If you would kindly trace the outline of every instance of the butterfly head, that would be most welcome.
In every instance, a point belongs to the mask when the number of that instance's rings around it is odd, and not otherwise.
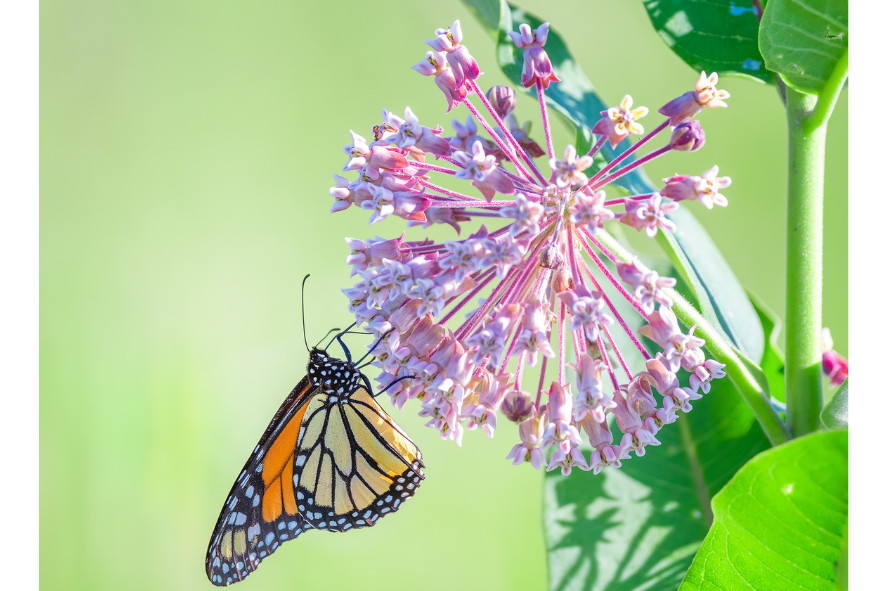
[[[362,375],[353,363],[329,356],[324,350],[314,348],[311,352],[307,372],[311,383],[329,396],[348,397],[361,385]]]

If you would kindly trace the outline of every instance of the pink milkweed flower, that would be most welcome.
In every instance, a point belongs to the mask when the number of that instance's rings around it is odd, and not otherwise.
[[[330,189],[330,194],[335,200],[331,209],[330,213],[333,213],[344,210],[354,203],[353,193],[350,189],[350,180],[344,177],[334,174],[334,178],[336,186]]]
[[[668,307],[672,306],[672,300],[667,294],[667,290],[676,286],[676,279],[668,277],[660,277],[658,273],[643,266],[635,257],[629,262],[621,261],[616,264],[618,275],[624,282],[633,288],[633,293],[645,312],[649,314],[653,312],[656,302]]]
[[[463,125],[458,119],[452,119],[452,128],[456,135],[446,138],[454,150],[466,152],[470,150],[475,141],[479,141],[485,145],[486,139],[478,135],[478,128],[472,117],[468,115]]]
[[[667,197],[675,201],[696,200],[708,209],[712,209],[715,204],[724,207],[728,204],[726,197],[718,192],[719,190],[730,186],[732,181],[730,177],[717,177],[719,166],[715,166],[698,176],[678,175],[664,179],[666,185],[660,192],[662,196]]]
[[[675,281],[644,266],[636,257],[615,253],[607,224],[619,222],[651,235],[676,228],[669,215],[683,200],[719,205],[718,189],[728,184],[715,167],[698,177],[675,175],[660,193],[607,197],[606,186],[642,163],[669,153],[702,147],[703,133],[697,122],[667,118],[624,153],[630,156],[592,170],[591,163],[603,146],[643,132],[636,120],[649,111],[626,97],[619,106],[603,111],[592,148],[584,155],[567,145],[558,160],[550,132],[544,88],[557,81],[543,48],[549,27],[523,27],[511,37],[524,49],[524,83],[535,84],[545,140],[534,142],[528,124],[519,127],[513,113],[516,93],[500,87],[487,93],[479,86],[457,21],[449,30],[438,30],[426,58],[414,68],[434,78],[446,95],[449,107],[468,111],[452,121],[451,130],[420,124],[418,115],[407,107],[402,117],[387,110],[372,128],[372,143],[352,132],[345,169],[358,177],[350,182],[336,175],[331,193],[336,213],[354,204],[380,226],[401,217],[411,229],[408,241],[400,228],[391,239],[347,240],[354,286],[344,291],[356,320],[381,340],[374,351],[379,383],[399,408],[414,399],[429,427],[461,445],[465,430],[482,430],[490,437],[503,426],[499,413],[518,425],[519,440],[507,458],[568,473],[575,467],[599,472],[658,444],[657,431],[689,410],[726,371],[716,360],[707,358],[694,327],[683,327],[672,310]],[[713,107],[723,94],[705,87],[696,96]],[[433,239],[414,235],[415,231],[441,225]],[[580,449],[590,442],[590,458]]]
[[[578,447],[572,446],[567,449],[560,447],[556,448],[552,454],[546,471],[551,471],[559,467],[562,474],[568,476],[571,472],[573,465],[585,471],[590,469],[587,461]]]
[[[509,131],[518,145],[532,158],[537,158],[545,155],[544,149],[534,140],[530,136],[531,122],[527,121],[520,125],[513,113],[506,115],[505,120]],[[507,155],[502,151],[497,154],[503,160],[507,160]],[[499,128],[496,128],[496,134],[500,136],[505,135]]]
[[[456,20],[449,29],[435,29],[435,38],[424,42],[435,51],[444,54],[448,63],[452,69],[456,82],[457,87],[461,87],[466,80],[476,80],[480,74],[479,66],[465,46],[461,45],[462,33],[459,20]]]
[[[539,223],[544,213],[544,207],[539,203],[526,197],[523,193],[515,193],[515,205],[503,207],[498,211],[501,217],[514,220],[508,228],[508,232],[514,237],[518,237],[525,234],[531,237],[536,236],[540,231]]]
[[[570,222],[578,227],[582,227],[592,234],[602,227],[605,222],[615,218],[616,214],[605,205],[606,194],[604,190],[591,191],[586,187],[576,193],[574,202],[570,210]]]
[[[619,216],[619,222],[632,227],[639,231],[644,229],[649,237],[655,236],[659,228],[670,231],[676,230],[676,225],[666,216],[680,206],[676,203],[665,201],[660,193],[654,193],[647,200],[629,201],[625,204],[625,212]]]
[[[710,384],[713,379],[724,377],[726,374],[724,370],[725,365],[711,359],[707,359],[701,364],[699,364],[694,367],[690,376],[690,387],[694,394],[700,388],[704,394],[708,393],[710,389]]]
[[[593,158],[586,155],[578,157],[574,146],[567,145],[564,152],[564,156],[562,160],[554,158],[550,158],[550,165],[553,171],[550,180],[556,184],[558,188],[565,188],[575,185],[583,186],[587,184],[588,180],[586,175],[582,172],[590,166],[593,162]]]
[[[494,377],[487,373],[483,378],[485,382],[478,387],[477,402],[467,406],[464,411],[464,415],[468,417],[466,425],[469,430],[473,430],[479,427],[483,428],[489,438],[493,437],[497,422],[497,413],[506,392],[507,385],[510,381],[512,376],[507,373]]]
[[[546,90],[550,83],[559,81],[555,74],[549,57],[543,48],[547,40],[549,28],[549,23],[544,23],[534,30],[526,23],[520,25],[519,32],[507,32],[518,48],[524,49],[524,59],[521,82],[526,88],[539,84]]]
[[[453,158],[463,169],[455,173],[456,178],[466,178],[471,179],[471,184],[478,188],[488,201],[497,193],[507,194],[515,192],[515,186],[512,180],[503,172],[499,168],[498,162],[493,155],[486,155],[481,141],[475,141],[470,149],[471,153],[458,151],[453,154]]]
[[[574,331],[581,330],[589,342],[596,342],[599,337],[599,328],[604,325],[611,325],[614,321],[606,312],[606,304],[600,291],[590,291],[584,286],[577,286],[575,290],[567,290],[560,293],[559,297],[566,305],[570,309],[572,320],[569,328]]]
[[[659,113],[669,118],[670,125],[674,126],[687,119],[693,118],[705,107],[711,108],[726,107],[725,99],[730,97],[728,91],[717,89],[715,85],[719,79],[716,71],[709,76],[703,71],[696,82],[694,90],[686,93],[674,99],[659,109]]]
[[[570,384],[561,385],[555,381],[551,387],[549,397],[547,423],[543,436],[542,447],[547,448],[555,445],[567,452],[571,446],[581,445],[581,439],[577,427],[573,424],[572,409],[572,397],[570,391]]]
[[[626,95],[618,107],[612,107],[600,113],[602,117],[593,128],[591,132],[607,137],[611,147],[615,147],[630,134],[643,135],[644,127],[636,121],[649,113],[648,108],[642,106],[632,110],[633,99],[630,95]]]
[[[448,156],[452,151],[450,144],[446,139],[439,136],[439,132],[421,125],[412,110],[407,105],[403,119],[396,130],[382,136],[385,141],[403,148],[415,147],[422,151],[441,156]]]
[[[426,76],[434,75],[437,86],[443,91],[447,99],[448,107],[447,112],[466,98],[468,91],[464,84],[464,77],[460,81],[457,75],[449,65],[442,53],[430,51],[426,53],[425,59],[416,64],[411,68]]]
[[[611,411],[616,405],[613,399],[603,392],[603,385],[600,379],[603,369],[602,364],[585,352],[580,358],[579,363],[575,369],[577,373],[577,390],[574,408],[574,420],[580,424],[586,417],[590,417],[599,424],[605,422],[607,412]]]
[[[375,180],[380,178],[381,170],[398,170],[407,167],[407,160],[401,153],[369,146],[363,137],[351,131],[352,144],[346,145],[344,149],[345,153],[351,156],[343,171],[360,169],[363,175]]]
[[[608,466],[615,468],[621,467],[621,459],[626,458],[619,446],[612,446],[614,438],[609,426],[606,422],[598,422],[591,417],[587,417],[580,423],[588,435],[590,445],[594,448],[590,458],[588,468],[597,474]]]
[[[539,470],[546,464],[545,455],[540,447],[542,436],[543,423],[540,416],[532,416],[519,424],[518,430],[521,443],[515,445],[509,453],[506,459],[513,459],[513,464],[518,465],[525,461],[529,461],[533,468]]]

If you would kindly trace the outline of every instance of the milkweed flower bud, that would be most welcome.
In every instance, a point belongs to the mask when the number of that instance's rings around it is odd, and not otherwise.
[[[493,109],[498,115],[502,119],[506,118],[514,109],[516,104],[516,95],[513,89],[507,86],[498,85],[490,88],[487,92],[486,97]]]
[[[510,390],[505,396],[501,406],[502,413],[512,422],[519,423],[530,417],[534,411],[532,400],[530,396],[527,392],[515,390]]]
[[[675,150],[689,152],[698,150],[704,145],[705,139],[705,134],[700,124],[696,121],[685,121],[677,125],[674,129],[671,136],[670,146]]]

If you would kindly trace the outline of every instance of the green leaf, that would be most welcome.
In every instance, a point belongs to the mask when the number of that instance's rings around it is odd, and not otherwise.
[[[773,83],[773,75],[763,67],[763,58],[758,47],[759,19],[752,0],[696,0],[690,3],[683,0],[644,0],[644,4],[654,27],[668,46],[694,70],[699,71],[739,74],[755,78],[767,83]]]
[[[823,409],[820,416],[823,424],[830,429],[839,429],[848,427],[848,378],[846,378],[832,399]]]
[[[830,590],[834,588],[846,534],[848,502],[848,438],[846,430],[815,433],[761,453],[742,468],[713,500],[714,523],[681,586],[681,590],[707,589]]]
[[[666,249],[686,280],[693,288],[702,314],[755,363],[760,363],[764,349],[764,336],[759,318],[744,289],[709,235],[697,220],[684,206],[669,215],[678,227],[674,233],[663,232],[663,241]]]
[[[820,92],[831,77],[838,63],[848,49],[848,1],[844,0],[770,0],[767,4],[761,21],[759,46],[768,69],[780,75],[786,84],[799,91],[814,94]]]
[[[481,23],[491,32],[497,32],[500,19],[500,0],[462,0],[468,6]]]
[[[548,473],[545,483],[544,525],[548,556],[549,588],[553,590],[607,590],[674,589],[678,585],[708,529],[711,517],[709,500],[747,460],[769,446],[767,439],[732,384],[726,380],[717,380],[708,395],[695,403],[692,412],[681,416],[676,423],[664,426],[657,436],[662,446],[647,447],[645,456],[626,460],[621,469],[606,469],[598,475],[577,470],[565,478],[557,471]]]

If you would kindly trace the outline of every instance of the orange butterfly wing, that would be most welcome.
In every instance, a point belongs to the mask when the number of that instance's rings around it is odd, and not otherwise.
[[[241,580],[257,568],[261,561],[276,550],[281,542],[301,534],[306,529],[303,517],[299,515],[292,500],[292,459],[297,443],[298,434],[307,404],[316,391],[306,376],[292,391],[278,410],[231,489],[212,534],[206,557],[206,571],[210,581],[217,585],[224,585]],[[284,482],[288,471],[288,482]]]

